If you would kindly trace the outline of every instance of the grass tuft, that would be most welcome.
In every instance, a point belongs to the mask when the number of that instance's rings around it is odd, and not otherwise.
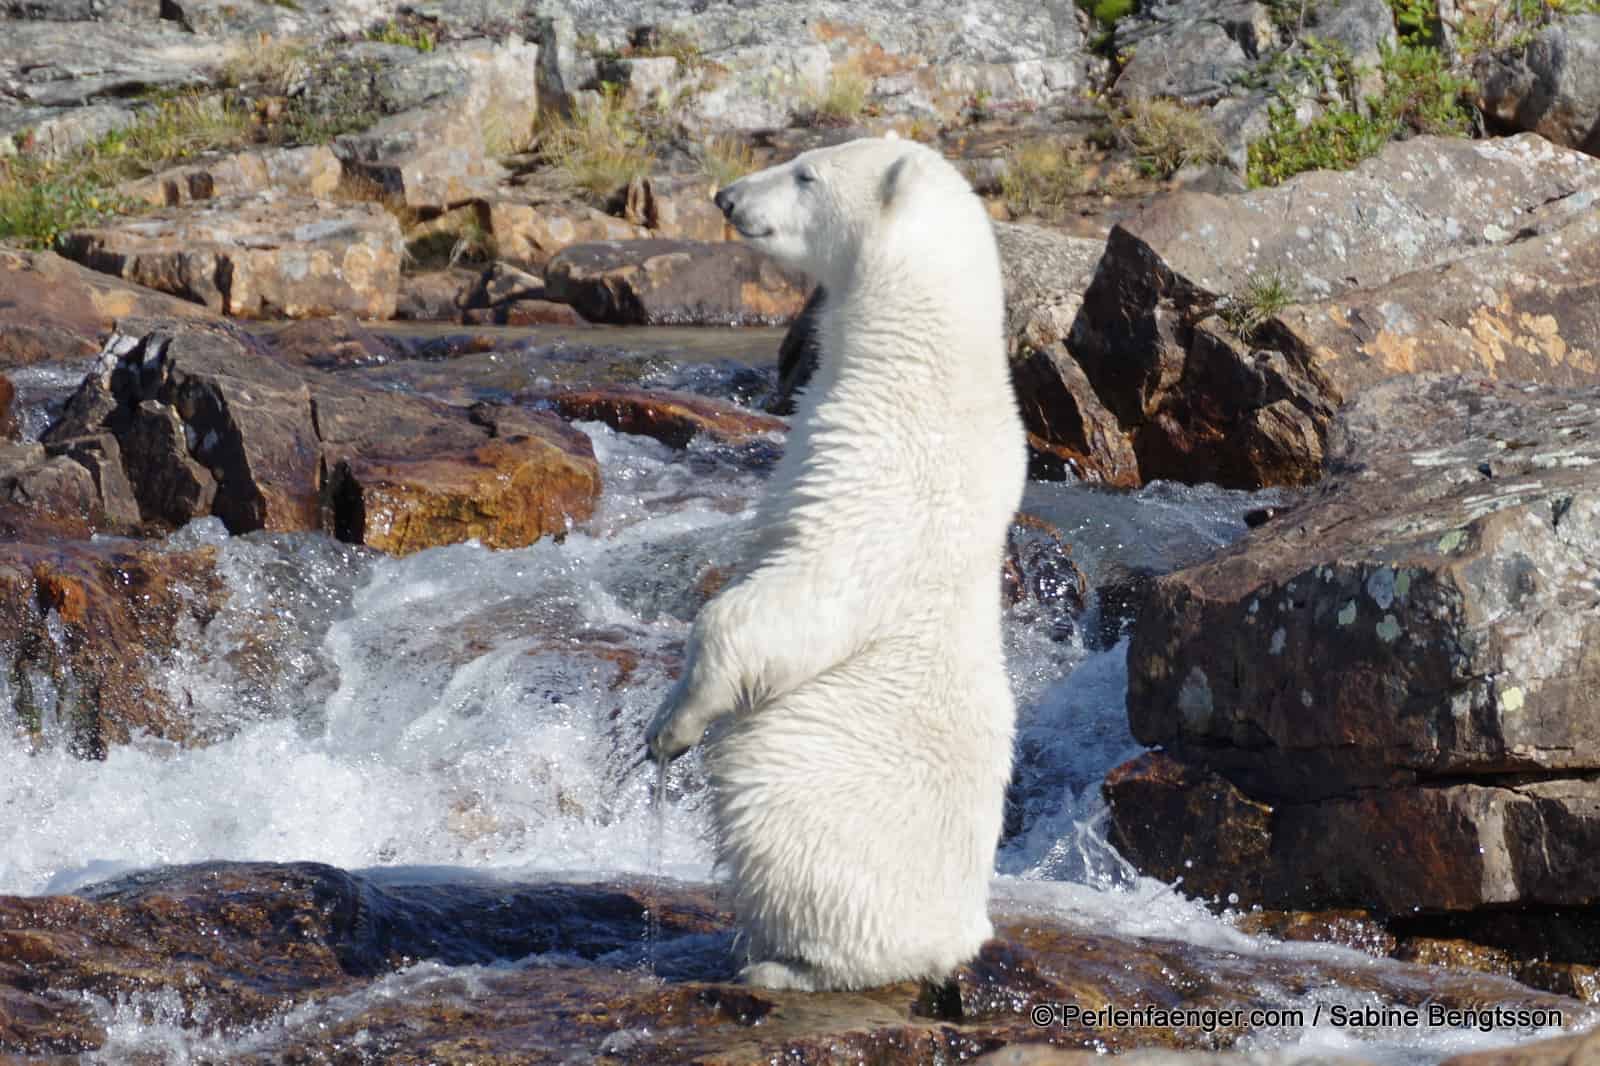
[[[833,67],[822,90],[808,93],[799,118],[804,124],[815,126],[840,126],[852,124],[867,112],[871,81],[856,62],[847,62]]]
[[[1013,214],[1055,220],[1066,214],[1074,198],[1087,191],[1089,184],[1083,165],[1070,156],[1063,145],[1055,141],[1035,140],[1023,144],[1008,154],[1006,169],[1000,183],[1002,196]]]
[[[1219,134],[1203,113],[1169,100],[1155,99],[1135,99],[1112,119],[1119,143],[1131,151],[1139,168],[1147,177],[1167,179],[1186,165],[1216,163],[1225,160],[1225,150]]]
[[[711,137],[704,144],[702,162],[703,170],[719,189],[756,170],[757,162],[754,150],[749,143],[736,136]]]
[[[608,86],[595,104],[577,109],[570,119],[553,114],[542,120],[536,134],[537,149],[544,160],[556,168],[565,183],[603,204],[631,181],[648,173],[654,160],[648,137],[622,102],[621,93]]]
[[[1293,293],[1286,279],[1279,270],[1250,273],[1242,291],[1228,298],[1219,309],[1219,314],[1230,331],[1243,342],[1252,343],[1257,332],[1264,324],[1294,301]]]

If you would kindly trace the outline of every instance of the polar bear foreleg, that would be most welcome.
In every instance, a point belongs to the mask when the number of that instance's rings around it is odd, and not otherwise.
[[[645,736],[650,751],[657,759],[675,758],[694,745],[713,722],[726,714],[749,710],[791,690],[843,661],[851,652],[852,617],[858,606],[851,597],[840,603],[818,595],[816,579],[760,571],[729,587],[702,608],[690,635],[683,675],[662,703]]]

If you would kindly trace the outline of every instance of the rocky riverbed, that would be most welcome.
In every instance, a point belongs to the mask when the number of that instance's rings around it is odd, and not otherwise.
[[[1111,1052],[1141,1063],[1579,1063],[1594,1057],[1600,996],[1600,496],[1600,16],[1590,3],[1219,2],[922,4],[292,0],[0,0],[0,717],[0,1062],[1068,1063]],[[1005,272],[1008,345],[1033,476],[996,585],[1022,721],[994,892],[997,938],[948,984],[807,997],[732,985],[730,922],[707,836],[704,772],[693,754],[662,776],[639,762],[642,727],[676,673],[692,613],[726,580],[815,358],[810,321],[826,297],[734,241],[708,196],[719,183],[812,146],[888,131],[936,145],[965,169],[995,219]]]

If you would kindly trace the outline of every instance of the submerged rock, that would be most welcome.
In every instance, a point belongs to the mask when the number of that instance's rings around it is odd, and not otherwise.
[[[1115,842],[1142,870],[1197,891],[1280,908],[1369,907],[1384,915],[1496,912],[1508,906],[1596,908],[1600,887],[1591,856],[1600,844],[1600,656],[1600,388],[1573,390],[1431,374],[1387,383],[1365,392],[1333,430],[1330,477],[1300,503],[1208,562],[1157,579],[1130,644],[1128,708],[1135,737],[1163,748],[1113,772],[1106,781]]]
[[[551,405],[565,418],[577,421],[602,421],[620,432],[646,435],[678,449],[683,447],[700,434],[721,443],[738,444],[787,429],[785,421],[750,411],[734,403],[679,392],[611,386],[526,394],[526,399]]]
[[[105,1028],[110,1004],[163,1008],[165,1020],[181,1029],[205,1029],[239,1063],[323,1058],[353,1048],[388,1061],[455,1063],[567,1061],[581,1050],[620,1063],[819,1061],[921,1063],[1045,1039],[1058,1046],[1124,1051],[1138,1046],[1226,1048],[1245,1033],[1243,1019],[1216,1026],[1100,1027],[1076,1018],[1038,1027],[1031,1011],[1052,1005],[1132,1005],[1244,1011],[1268,997],[1336,983],[1356,996],[1409,1005],[1496,1006],[1560,1012],[1568,1025],[1581,1021],[1580,1005],[1496,979],[1327,956],[1235,952],[1103,933],[1027,910],[997,921],[997,937],[939,993],[911,982],[854,994],[776,992],[733,985],[730,918],[715,887],[677,884],[517,884],[493,881],[382,883],[317,864],[210,864],[152,871],[93,887],[79,897],[0,898],[0,1053],[38,1054],[117,1050]],[[642,940],[648,913],[656,932],[648,950]]]

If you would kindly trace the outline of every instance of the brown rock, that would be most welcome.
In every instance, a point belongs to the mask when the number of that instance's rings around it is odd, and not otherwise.
[[[623,218],[627,221],[648,229],[654,237],[703,241],[720,241],[726,238],[726,224],[721,212],[711,200],[716,190],[711,181],[703,176],[679,177],[657,175],[633,179],[628,186],[625,195]]]
[[[804,280],[783,270],[743,244],[665,240],[644,240],[574,245],[551,259],[545,277],[546,297],[573,305],[588,321],[618,324],[657,325],[749,325],[786,323],[802,310],[808,287]]]
[[[393,215],[373,203],[339,203],[266,194],[210,200],[184,210],[167,210],[68,234],[61,243],[65,255],[94,269],[205,305],[213,311],[237,317],[314,317],[345,313],[382,320],[394,316],[403,248],[400,226]]]
[[[612,386],[599,388],[528,394],[528,399],[551,404],[564,418],[576,421],[602,421],[620,432],[645,435],[677,448],[686,447],[690,440],[702,434],[721,443],[737,444],[788,428],[783,420],[753,412],[735,404],[684,393]]]
[[[891,1066],[961,1058],[1046,1039],[1058,1047],[1105,1051],[1228,1047],[1243,1027],[1115,1027],[1070,1020],[1041,1029],[1030,1020],[1030,1007],[1061,1003],[1089,1009],[1133,1005],[1217,1010],[1261,1006],[1261,988],[1339,987],[1377,1002],[1562,1011],[1575,1020],[1579,1004],[1485,977],[1306,957],[1252,957],[1160,939],[1121,937],[1043,915],[1001,917],[995,939],[941,991],[907,983],[856,993],[816,994],[768,991],[731,984],[730,916],[706,887],[689,885],[379,884],[326,866],[214,863],[147,872],[89,889],[83,897],[0,898],[0,1005],[24,1019],[37,1018],[51,997],[87,991],[109,999],[164,992],[177,996],[198,1024],[232,1031],[315,999],[329,1006],[314,1025],[261,1025],[237,1062],[314,1061],[357,1040],[393,1061],[431,1061],[442,1065],[559,1061],[585,1051],[638,1064],[689,1061],[747,1066],[774,1061],[870,1061]],[[419,959],[464,966],[552,953],[564,958],[563,966],[492,967],[474,972],[469,989],[450,971],[416,972],[381,995],[339,998]],[[106,1036],[82,1013],[63,1012],[51,1033],[51,1050],[82,1053],[102,1046]],[[658,925],[653,974],[636,965],[647,907]]]
[[[1426,370],[1486,371],[1493,376],[1567,384],[1600,380],[1600,325],[1589,311],[1596,299],[1596,220],[1586,206],[1600,183],[1600,162],[1523,135],[1501,141],[1419,138],[1392,146],[1351,173],[1314,172],[1274,188],[1226,198],[1191,192],[1167,198],[1113,229],[1099,272],[1086,294],[1071,346],[1093,389],[1132,439],[1141,475],[1246,487],[1312,481],[1321,474],[1325,436],[1336,408],[1360,388],[1396,375]],[[1290,305],[1279,307],[1263,295],[1274,283]],[[1419,181],[1415,175],[1446,173],[1452,181]]]
[[[213,550],[163,551],[125,542],[91,542],[53,537],[45,543],[0,543],[0,648],[5,649],[3,667],[16,684],[15,711],[22,730],[40,739],[45,731],[58,731],[70,750],[87,757],[102,757],[109,745],[127,742],[134,731],[177,741],[187,737],[189,726],[180,708],[174,707],[158,679],[161,666],[170,659],[182,626],[205,625],[222,595]]]
[[[1479,87],[1479,103],[1492,130],[1533,131],[1558,144],[1600,156],[1600,80],[1594,72],[1600,68],[1600,14],[1594,13],[1556,14],[1534,33],[1531,40],[1497,53],[1485,52],[1473,64],[1473,75]]]
[[[588,518],[599,495],[599,474],[588,438],[550,415],[485,405],[473,408],[470,423],[448,415],[437,406],[391,394],[348,392],[318,394],[317,413],[328,477],[323,491],[326,520],[340,539],[399,555],[473,538],[492,548],[523,547],[547,535],[562,536],[573,522]]]
[[[15,440],[19,431],[13,407],[15,399],[15,389],[10,379],[3,374],[0,374],[0,440]]]
[[[120,185],[118,191],[127,198],[155,207],[173,207],[219,197],[248,196],[270,191],[327,200],[337,191],[343,173],[338,159],[325,145],[238,153],[195,164],[171,168],[142,179]]]
[[[604,213],[590,206],[561,200],[516,200],[492,199],[488,201],[486,228],[492,237],[497,256],[504,261],[526,269],[542,271],[554,256],[569,246],[600,241],[627,241],[647,238],[651,235],[644,227]]]
[[[395,314],[396,319],[415,321],[456,321],[461,317],[466,295],[476,282],[476,273],[466,270],[453,269],[402,276]]]
[[[24,366],[36,363],[85,359],[95,354],[117,320],[126,317],[164,317],[178,319],[205,319],[211,317],[203,307],[90,270],[49,252],[24,252],[0,247],[0,366]]]

